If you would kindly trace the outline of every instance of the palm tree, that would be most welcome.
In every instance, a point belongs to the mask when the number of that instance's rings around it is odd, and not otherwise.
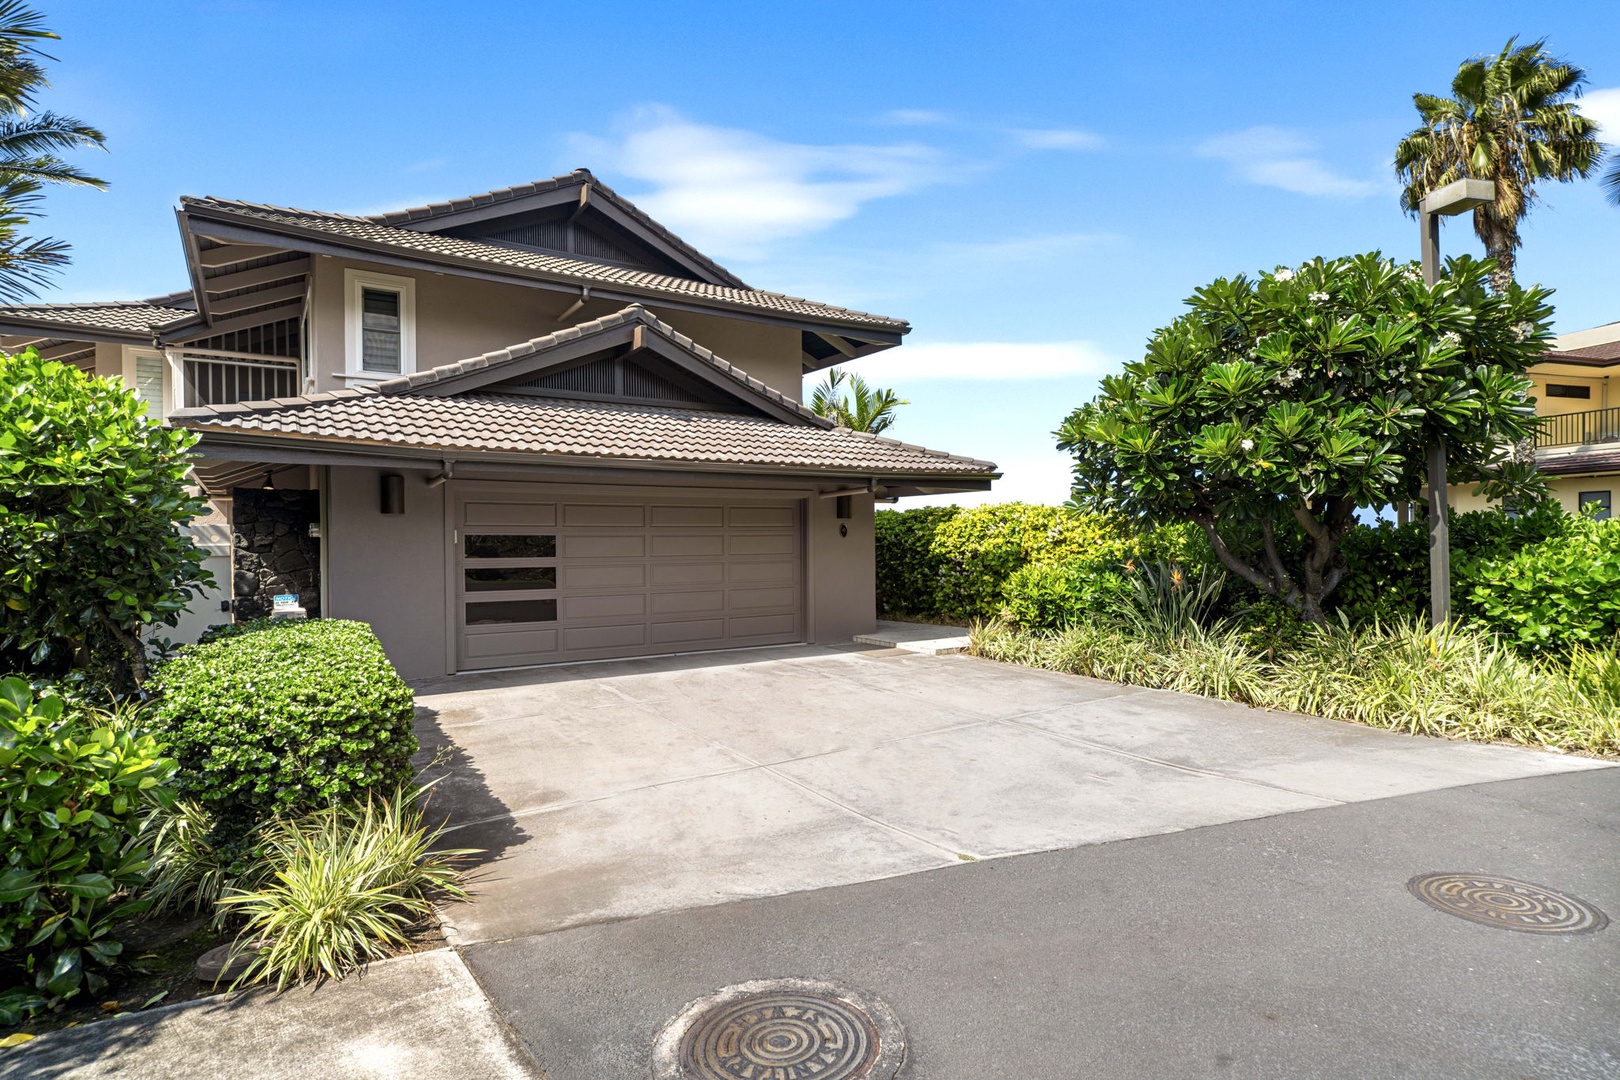
[[[861,376],[830,369],[826,380],[814,388],[810,408],[818,414],[834,421],[840,426],[877,435],[893,425],[896,407],[910,403],[898,398],[893,390],[871,387]],[[851,395],[847,399],[841,389],[847,383]]]
[[[66,184],[105,188],[105,182],[85,173],[57,155],[84,147],[104,147],[105,137],[100,131],[73,118],[49,112],[33,112],[36,93],[50,85],[41,61],[55,59],[37,49],[37,41],[59,37],[44,27],[44,16],[18,0],[0,0],[0,299],[10,301],[34,295],[67,261],[68,245],[58,240],[29,238],[21,233],[38,211],[44,184]]]
[[[1602,153],[1594,122],[1578,113],[1574,101],[1586,76],[1583,70],[1550,57],[1541,40],[1519,48],[1514,37],[1495,56],[1479,57],[1461,64],[1452,83],[1453,99],[1415,93],[1414,102],[1423,124],[1402,139],[1395,152],[1395,169],[1404,186],[1401,207],[1415,216],[1424,194],[1464,177],[1495,181],[1496,201],[1474,210],[1474,227],[1489,256],[1498,262],[1491,284],[1499,293],[1512,284],[1516,249],[1520,246],[1518,226],[1536,199],[1535,182],[1545,180],[1567,181],[1590,174]]]

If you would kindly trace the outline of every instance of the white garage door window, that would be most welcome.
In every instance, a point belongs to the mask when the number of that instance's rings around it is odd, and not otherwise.
[[[458,670],[797,642],[803,639],[802,587],[803,565],[799,501],[747,500],[695,492],[635,498],[602,494],[599,489],[533,489],[501,493],[501,485],[481,484],[452,490]]]

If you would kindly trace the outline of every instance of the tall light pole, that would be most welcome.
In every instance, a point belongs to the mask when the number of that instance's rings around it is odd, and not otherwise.
[[[1436,435],[1427,446],[1428,520],[1430,563],[1431,619],[1434,626],[1449,621],[1451,614],[1451,585],[1447,485],[1447,450],[1444,437]],[[1432,286],[1438,281],[1440,270],[1439,241],[1440,217],[1455,215],[1495,201],[1495,182],[1475,179],[1460,179],[1435,190],[1422,198],[1419,209],[1421,236],[1421,268],[1425,283]]]

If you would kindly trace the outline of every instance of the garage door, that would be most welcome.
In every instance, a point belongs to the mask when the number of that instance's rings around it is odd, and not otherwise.
[[[452,491],[459,670],[795,642],[802,640],[802,545],[798,502],[744,500],[696,493],[630,498],[564,488],[501,492],[502,484],[460,485]]]

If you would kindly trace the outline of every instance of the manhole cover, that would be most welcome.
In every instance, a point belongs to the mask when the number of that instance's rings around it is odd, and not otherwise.
[[[780,979],[742,983],[690,1004],[662,1030],[654,1049],[654,1077],[665,1080],[889,1080],[899,1068],[904,1056],[903,1032],[890,1011],[879,1001],[835,984],[797,979]]]
[[[1452,873],[1432,873],[1413,877],[1406,886],[1413,895],[1438,910],[1481,924],[1514,931],[1554,934],[1575,934],[1598,932],[1608,925],[1609,919],[1601,910],[1578,898],[1514,879]]]

